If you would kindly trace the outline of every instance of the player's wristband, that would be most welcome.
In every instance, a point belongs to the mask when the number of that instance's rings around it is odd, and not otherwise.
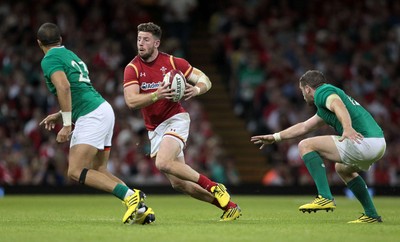
[[[72,112],[61,112],[62,117],[63,121],[63,126],[71,126],[72,124]]]
[[[281,137],[280,133],[274,133],[273,136],[275,140],[275,142],[278,142],[282,140]]]
[[[198,86],[194,86],[194,87],[197,91],[198,92],[197,95],[200,95],[201,94],[201,90]]]
[[[154,102],[156,102],[158,99],[157,93],[156,92],[152,92],[154,93],[151,93],[151,100]]]

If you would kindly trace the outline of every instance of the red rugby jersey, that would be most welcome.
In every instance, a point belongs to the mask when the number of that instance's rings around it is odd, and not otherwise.
[[[124,74],[124,88],[131,85],[140,85],[140,93],[150,93],[156,91],[161,84],[163,80],[164,75],[173,69],[180,70],[187,79],[194,68],[184,59],[175,57],[159,51],[157,58],[153,61],[149,63],[144,62],[138,55],[125,67]],[[172,116],[179,113],[186,112],[179,102],[173,102],[167,99],[163,99],[141,109],[142,115],[144,119],[147,130],[153,130],[161,123]]]

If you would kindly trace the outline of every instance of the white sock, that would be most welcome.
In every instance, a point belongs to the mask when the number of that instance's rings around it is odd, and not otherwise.
[[[137,214],[142,214],[147,210],[145,209],[147,208],[143,207],[137,210]]]
[[[134,193],[135,192],[131,189],[129,189],[126,194],[125,193],[124,199],[128,197],[129,196],[133,195]]]

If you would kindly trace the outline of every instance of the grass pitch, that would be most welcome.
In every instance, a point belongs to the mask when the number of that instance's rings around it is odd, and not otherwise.
[[[298,207],[304,203],[311,201],[314,197],[306,196],[233,196],[233,200],[241,206],[244,215],[234,222],[219,222],[219,216],[223,213],[215,207],[182,195],[154,195],[148,194],[147,204],[153,208],[156,214],[156,223],[149,225],[124,225],[121,221],[124,209],[119,200],[111,195],[102,195],[22,196],[10,195],[0,198],[0,242],[16,242],[23,241],[36,242],[81,241],[90,242],[94,241],[133,242],[159,241],[164,242],[185,242],[264,241],[293,241],[300,242],[321,241],[325,242],[332,241],[381,241],[390,242],[399,241],[400,233],[400,197],[374,197],[375,204],[385,223],[375,224],[347,224],[347,221],[353,220],[359,217],[362,211],[361,205],[355,200],[351,200],[344,197],[335,197],[338,206],[334,212],[303,213],[298,211]]]

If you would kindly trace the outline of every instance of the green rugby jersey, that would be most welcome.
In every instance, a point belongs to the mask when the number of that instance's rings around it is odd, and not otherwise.
[[[89,72],[86,65],[76,54],[62,46],[51,48],[45,55],[41,62],[41,66],[46,80],[46,84],[50,92],[57,95],[55,87],[51,81],[51,75],[57,71],[64,71],[70,84],[72,104],[72,120],[75,121],[80,117],[96,109],[99,105],[106,100],[93,88],[89,78]]]
[[[314,102],[317,108],[317,115],[321,118],[328,124],[334,128],[341,136],[343,132],[342,125],[336,116],[333,112],[326,108],[326,102],[328,97],[332,94],[336,94],[340,97],[347,109],[350,115],[353,127],[356,131],[360,133],[365,137],[384,137],[382,130],[368,111],[363,108],[359,103],[349,96],[341,89],[329,84],[324,84],[315,90]]]

